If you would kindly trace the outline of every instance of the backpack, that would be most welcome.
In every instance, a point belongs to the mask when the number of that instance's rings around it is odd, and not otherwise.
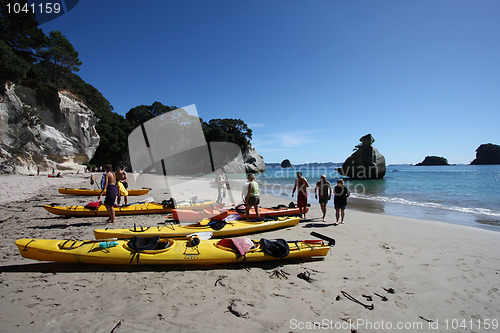
[[[145,250],[153,250],[157,247],[159,242],[160,236],[152,237],[141,237],[133,236],[127,244],[128,247],[136,251]]]
[[[287,256],[289,254],[290,250],[288,243],[283,239],[278,239],[270,240],[262,238],[260,241],[261,247],[264,252],[269,255],[275,257],[279,258],[283,258]]]

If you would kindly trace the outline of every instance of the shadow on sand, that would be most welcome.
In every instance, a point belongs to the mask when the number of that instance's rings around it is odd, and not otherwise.
[[[86,264],[64,263],[50,263],[46,262],[38,263],[0,266],[0,273],[50,273],[54,274],[59,273],[82,273],[117,272],[121,273],[146,272],[183,271],[209,270],[218,269],[237,270],[242,269],[259,268],[265,270],[269,270],[288,265],[300,263],[320,261],[325,260],[322,258],[302,258],[304,259],[284,260],[279,260],[267,262],[246,263],[242,262],[232,264],[208,265],[141,265],[108,265]]]
[[[304,228],[323,228],[331,226],[335,226],[335,224],[333,223],[309,223],[302,226]]]
[[[100,222],[92,222],[94,223],[88,222],[84,222],[86,223],[63,224],[56,224],[40,226],[35,226],[27,227],[27,229],[65,229],[71,227],[82,227],[97,226],[101,226],[106,225],[106,223]]]

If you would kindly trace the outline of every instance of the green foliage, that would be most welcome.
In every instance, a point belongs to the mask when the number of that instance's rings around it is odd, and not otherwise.
[[[49,78],[50,82],[56,83],[62,78],[66,78],[70,76],[72,72],[79,71],[79,67],[82,63],[78,57],[78,53],[64,35],[59,31],[51,31],[48,38],[47,47],[41,53],[41,69],[46,71],[46,76]]]
[[[204,122],[202,123],[203,129],[207,142],[232,142],[238,144],[243,151],[250,145],[250,141],[252,137],[252,130],[248,128],[248,127],[244,121],[240,119],[232,119],[211,119],[208,123]]]
[[[152,105],[149,106],[145,105],[141,105],[133,108],[128,111],[126,115],[126,118],[129,122],[132,128],[134,128],[147,121],[165,113],[174,110],[178,108],[175,106],[166,106],[156,100]]]
[[[111,112],[104,115],[96,125],[96,129],[101,138],[99,146],[93,158],[90,163],[98,165],[103,165],[107,163],[110,163],[115,165],[122,164],[126,161],[128,154],[128,136],[131,130],[129,125],[123,116]]]
[[[23,81],[26,77],[29,69],[31,68],[31,64],[27,62],[22,58],[17,56],[7,44],[2,40],[0,40],[0,81],[5,81],[9,80],[15,83],[19,83]]]
[[[22,12],[14,15],[7,13],[7,3],[13,4],[15,1],[0,0],[0,84],[6,81],[11,81],[15,83],[20,83],[25,80],[29,71],[38,58],[37,54],[46,44],[46,38],[41,29],[38,28],[38,23],[34,14]]]
[[[0,40],[2,40],[12,49],[15,54],[28,63],[33,63],[37,61],[39,50],[46,46],[47,39],[42,30],[38,28],[38,23],[35,15],[31,11],[27,12],[22,12],[14,14],[9,14],[7,11],[7,5],[9,2],[12,6],[16,1],[24,5],[27,1],[0,0]]]

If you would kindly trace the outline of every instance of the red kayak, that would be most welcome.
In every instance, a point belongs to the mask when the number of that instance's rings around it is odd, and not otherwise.
[[[208,208],[201,210],[180,210],[172,209],[173,219],[184,222],[197,222],[207,218],[214,220],[221,220],[232,214],[239,214],[244,220],[246,217],[245,211],[232,209],[228,210]],[[289,208],[285,207],[273,208],[263,208],[259,207],[259,213],[261,217],[290,216],[301,214],[299,208]],[[252,208],[250,211],[250,218],[256,218],[255,210]],[[306,206],[306,213],[309,208]]]
[[[55,175],[48,174],[48,177],[51,178],[62,178],[62,176],[59,172],[59,174]]]

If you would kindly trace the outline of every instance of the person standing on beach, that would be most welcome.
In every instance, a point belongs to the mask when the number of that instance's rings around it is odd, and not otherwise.
[[[216,203],[221,204],[226,196],[226,189],[227,177],[224,168],[219,169],[219,173],[216,177],[216,182],[218,191],[218,195]]]
[[[120,181],[127,190],[128,188],[128,179],[127,174],[119,165],[116,169],[115,175],[116,177],[116,181]],[[120,205],[121,199],[121,195],[118,191],[117,204]],[[128,196],[124,196],[124,202],[126,206],[128,203]]]
[[[326,214],[327,202],[331,199],[332,189],[331,184],[326,180],[326,176],[325,175],[321,175],[320,179],[321,180],[316,183],[315,192],[315,198],[318,199],[318,191],[319,193],[319,203],[323,214],[322,219],[323,222],[327,221],[326,220]]]
[[[108,212],[109,217],[105,222],[111,223],[115,223],[115,213],[114,208],[115,200],[118,194],[118,188],[116,184],[116,177],[112,170],[113,170],[111,164],[105,164],[105,180],[104,185],[101,192],[98,197],[99,201],[102,195],[106,190],[106,196],[104,202],[104,204]]]
[[[253,174],[248,174],[247,180],[249,181],[248,190],[245,200],[246,208],[246,219],[249,220],[251,207],[254,207],[254,209],[256,213],[256,217],[259,218],[260,217],[259,210],[260,197],[259,196],[259,188],[258,184],[255,179],[255,175]]]
[[[296,190],[297,190],[297,205],[299,209],[301,217],[306,218],[307,206],[307,188],[311,186],[309,184],[307,180],[307,179],[302,176],[302,172],[298,171],[300,172],[297,172],[297,177],[292,193],[292,197],[293,197]]]
[[[343,179],[337,179],[337,185],[333,188],[334,198],[334,205],[336,212],[336,221],[335,225],[339,225],[339,216],[341,219],[341,224],[345,223],[344,222],[345,209],[347,204],[347,199],[350,195],[350,191],[345,187]]]

